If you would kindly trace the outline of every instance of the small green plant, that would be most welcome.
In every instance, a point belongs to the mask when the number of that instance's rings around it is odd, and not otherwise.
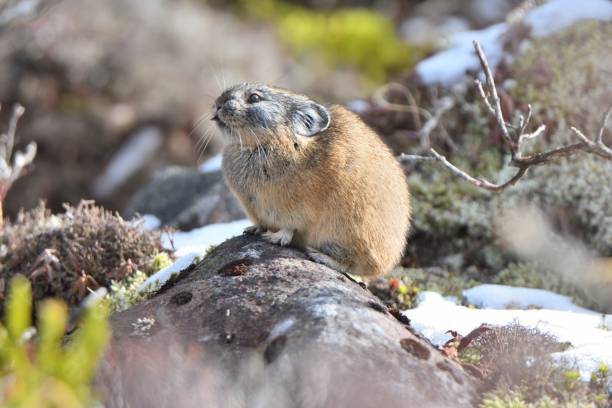
[[[0,406],[10,408],[38,407],[42,408],[53,407],[78,408],[92,406],[96,401],[91,385],[95,370],[110,336],[110,329],[107,321],[108,309],[105,302],[100,302],[87,308],[79,327],[64,346],[63,340],[68,320],[68,310],[66,304],[58,300],[48,299],[41,302],[38,308],[38,329],[31,328],[32,304],[32,291],[30,283],[25,277],[18,275],[11,279],[4,324],[0,324]]]
[[[150,270],[154,273],[172,264],[172,260],[168,254],[168,253],[164,252],[160,252],[154,256],[151,262],[151,265]]]
[[[249,15],[271,21],[278,27],[280,38],[296,53],[311,53],[322,57],[331,65],[346,65],[356,67],[370,84],[381,84],[388,74],[397,73],[411,67],[425,54],[426,50],[419,47],[410,46],[401,41],[395,33],[392,21],[383,15],[364,8],[345,8],[326,12],[312,10],[280,0],[271,0],[253,1],[241,0],[238,5]]]
[[[564,384],[567,390],[571,391],[575,386],[576,384],[580,379],[580,375],[579,371],[575,370],[568,370],[563,373]]]
[[[109,309],[111,313],[119,312],[128,309],[128,308],[141,302],[147,298],[147,291],[140,291],[140,286],[147,280],[147,275],[141,271],[136,271],[122,281],[112,281],[110,287],[108,298]]]

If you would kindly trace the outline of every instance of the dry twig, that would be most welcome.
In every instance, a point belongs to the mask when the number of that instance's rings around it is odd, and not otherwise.
[[[9,126],[7,132],[0,135],[0,225],[2,225],[3,215],[2,208],[2,204],[7,193],[14,182],[21,176],[24,169],[31,164],[36,154],[36,144],[32,142],[28,144],[23,152],[18,151],[13,155],[15,136],[18,121],[25,111],[22,105],[17,104],[14,108],[9,122]]]
[[[421,108],[408,88],[401,84],[397,83],[389,83],[377,89],[372,96],[373,101],[377,107],[390,111],[401,112],[405,112],[411,114],[416,127],[418,129],[417,134],[420,140],[420,148],[418,153],[428,151],[430,147],[431,134],[434,129],[439,127],[441,131],[441,135],[446,143],[454,149],[456,146],[445,128],[440,122],[440,118],[442,114],[452,108],[456,102],[453,98],[449,97],[441,98],[438,102],[438,106],[434,114],[425,109]],[[394,103],[389,101],[386,96],[391,91],[402,93],[406,99],[407,104]],[[421,115],[427,120],[423,126],[421,123]]]
[[[604,144],[603,135],[612,112],[612,106],[604,116],[600,130],[596,138],[590,139],[575,127],[570,127],[580,140],[579,142],[557,148],[541,153],[523,155],[521,149],[525,141],[536,138],[544,133],[545,129],[544,125],[539,126],[534,132],[525,133],[533,111],[529,104],[527,116],[520,115],[517,125],[507,123],[503,116],[500,100],[489,64],[479,43],[474,40],[474,47],[485,76],[485,85],[479,79],[474,80],[489,113],[494,116],[501,130],[504,143],[508,149],[511,156],[509,164],[517,169],[513,176],[503,183],[494,183],[484,178],[475,177],[460,169],[448,161],[448,159],[433,148],[428,149],[432,156],[407,155],[403,154],[397,158],[404,162],[409,161],[432,160],[438,161],[452,173],[478,187],[493,192],[499,192],[516,183],[520,178],[524,176],[530,167],[546,163],[559,158],[573,155],[580,151],[597,155],[605,159],[612,160],[612,149]],[[432,120],[438,121],[442,113],[433,116]],[[423,128],[427,127],[427,123]]]

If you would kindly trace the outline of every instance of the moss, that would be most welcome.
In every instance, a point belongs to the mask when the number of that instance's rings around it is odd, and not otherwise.
[[[492,226],[493,213],[490,204],[492,196],[466,183],[458,182],[453,175],[433,164],[429,164],[426,170],[409,174],[408,181],[412,194],[413,217],[412,232],[407,252],[408,264],[414,263],[419,266],[445,266],[456,271],[471,266],[478,266],[493,271],[498,270],[506,264],[500,247],[496,245],[495,237]]]
[[[31,211],[21,213],[15,222],[7,224],[0,232],[0,279],[7,280],[17,273],[26,274],[33,284],[34,299],[39,300],[46,296],[54,296],[62,298],[72,305],[81,301],[88,292],[102,286],[108,287],[112,281],[120,281],[138,270],[148,274],[152,273],[159,264],[165,262],[162,254],[155,260],[154,255],[161,253],[161,246],[158,232],[144,231],[138,226],[138,222],[125,221],[119,216],[87,202],[83,202],[76,207],[66,206],[66,213],[53,215],[42,205]]]
[[[368,283],[368,288],[384,302],[390,307],[404,310],[416,307],[418,303],[418,294],[424,291],[435,291],[443,294],[446,296],[455,296],[459,301],[463,299],[463,290],[468,289],[480,283],[471,278],[469,273],[457,273],[449,271],[444,268],[433,267],[427,268],[402,268],[398,267],[389,274],[384,277],[373,280]]]
[[[587,407],[592,408],[593,404],[573,402],[561,404],[547,396],[545,396],[533,402],[526,402],[520,392],[514,391],[510,391],[506,392],[491,393],[487,395],[481,404],[479,408],[562,408],[560,407],[568,408],[572,407],[576,408]]]
[[[143,272],[137,271],[132,274],[121,281],[112,281],[110,285],[110,290],[107,298],[111,314],[122,311],[143,301],[147,298],[147,293],[153,293],[155,289],[144,291],[139,290],[140,286],[146,281],[147,275]]]
[[[153,273],[158,271],[172,264],[172,260],[169,255],[165,252],[160,252],[154,256],[151,262],[151,268],[150,268]]]
[[[608,198],[612,196],[612,183],[610,183],[610,174],[612,174],[612,163],[593,156],[581,155],[574,158],[562,160],[532,169],[529,180],[522,181],[502,196],[496,197],[495,206],[499,208],[514,206],[520,202],[528,202],[539,207],[552,217],[556,214],[561,214],[556,221],[560,224],[570,222],[569,231],[598,252],[602,256],[612,256],[612,201]]]
[[[397,37],[392,21],[383,15],[364,8],[347,8],[330,11],[320,11],[309,9],[280,0],[264,0],[255,2],[246,0],[239,2],[242,9],[249,15],[271,21],[277,25],[280,37],[295,54],[311,53],[320,56],[332,65],[346,65],[356,67],[370,84],[381,84],[389,74],[398,73],[413,66],[429,49],[405,44]]]
[[[520,54],[509,68],[509,76],[516,79],[516,85],[511,89],[511,93],[525,104],[530,102],[534,108],[534,113],[539,122],[552,124],[562,132],[555,139],[567,139],[572,136],[567,130],[568,124],[579,127],[588,134],[594,134],[598,131],[603,113],[610,104],[609,91],[606,85],[612,81],[612,59],[603,57],[612,53],[612,45],[609,40],[612,35],[612,26],[604,22],[587,21],[578,23],[565,30],[547,37],[533,41],[530,47]]]

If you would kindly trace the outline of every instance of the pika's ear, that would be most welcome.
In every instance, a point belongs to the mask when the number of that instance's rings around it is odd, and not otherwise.
[[[313,136],[327,129],[330,123],[330,115],[327,109],[323,106],[314,102],[308,102],[298,107],[292,116],[291,126],[293,127],[293,131],[299,135],[308,137]]]

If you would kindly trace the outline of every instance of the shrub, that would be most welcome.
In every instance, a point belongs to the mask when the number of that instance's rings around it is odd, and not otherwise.
[[[66,213],[53,215],[42,204],[32,211],[20,213],[15,222],[7,224],[0,232],[0,280],[7,281],[17,273],[25,274],[32,282],[34,299],[39,300],[46,296],[57,296],[72,304],[76,304],[84,298],[89,291],[101,286],[109,286],[112,280],[119,282],[139,269],[148,275],[156,271],[155,267],[168,262],[164,257],[154,257],[162,251],[158,232],[142,231],[137,222],[124,220],[119,216],[89,202],[83,201],[76,207],[66,206]]]
[[[32,292],[30,282],[22,276],[16,276],[11,280],[4,324],[0,326],[0,405],[4,407],[20,408],[33,407],[58,407],[75,408],[92,406],[96,400],[91,385],[95,370],[110,336],[110,331],[107,319],[107,307],[104,302],[89,306],[86,310],[80,326],[64,346],[63,339],[68,319],[67,307],[62,301],[48,299],[42,302],[38,308],[38,329],[31,328]]]

